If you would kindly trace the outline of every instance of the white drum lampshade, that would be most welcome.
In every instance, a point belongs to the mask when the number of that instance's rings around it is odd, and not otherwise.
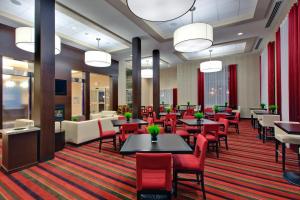
[[[151,69],[142,69],[141,72],[141,77],[144,78],[153,78],[153,70]]]
[[[150,21],[163,22],[172,20],[182,16],[188,12],[194,5],[196,0],[126,0],[128,8],[138,17],[145,20]]]
[[[211,25],[203,23],[191,23],[193,24],[186,25],[177,29],[174,33],[174,47],[176,51],[183,52],[195,52],[203,50],[209,48],[213,43],[213,28]]]
[[[101,67],[107,67],[111,66],[111,55],[109,53],[102,51],[88,51],[86,52],[85,53],[85,64],[90,65],[88,66]]]
[[[20,28],[16,28],[15,35],[15,43],[17,47],[25,51],[27,51],[33,53],[35,52],[35,33],[34,28],[30,27],[18,27]],[[61,51],[61,39],[56,34],[55,36],[55,55],[59,54]]]
[[[202,62],[200,65],[200,71],[206,73],[217,72],[222,70],[222,61],[212,60],[210,61]]]

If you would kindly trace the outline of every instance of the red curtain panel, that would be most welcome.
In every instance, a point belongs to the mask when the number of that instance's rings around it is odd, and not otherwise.
[[[300,74],[299,65],[299,56],[298,47],[299,29],[298,24],[300,21],[298,13],[299,9],[298,5],[295,4],[290,11],[289,16],[289,107],[290,121],[300,121],[300,113],[299,108],[300,108],[299,104],[300,100],[299,95],[299,72]]]
[[[279,28],[276,33],[276,67],[276,88],[277,98],[278,114],[281,114],[281,46],[280,42],[281,42],[280,28]]]
[[[198,105],[201,105],[201,111],[205,110],[204,109],[204,88],[205,90],[204,85],[204,73],[199,70],[201,69],[198,69]]]
[[[237,65],[235,64],[231,64],[233,65],[229,65],[229,106],[234,109],[236,109],[238,105],[238,99],[237,80]]]
[[[173,88],[173,107],[176,107],[178,103],[178,99],[177,101],[178,97],[177,88]]]
[[[269,42],[268,45],[268,105],[272,105],[275,104],[275,42]]]

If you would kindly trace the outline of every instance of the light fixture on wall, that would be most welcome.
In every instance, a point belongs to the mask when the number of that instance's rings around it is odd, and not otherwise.
[[[108,53],[104,51],[101,51],[100,48],[99,44],[100,42],[100,38],[95,39],[97,40],[98,44],[98,49],[100,50],[94,51],[86,51],[85,54],[85,64],[90,66],[97,67],[107,67],[111,66],[111,55]]]
[[[209,48],[213,43],[213,28],[211,25],[204,23],[194,23],[193,11],[194,13],[195,9],[195,7],[190,10],[191,12],[191,21],[192,23],[181,27],[177,29],[174,33],[174,47],[176,51],[183,52],[195,52],[203,50]]]
[[[149,21],[161,22],[173,20],[182,16],[188,12],[194,5],[196,1],[197,0],[149,0],[145,1],[139,0],[126,0],[127,5],[131,12],[140,18]]]
[[[141,77],[144,78],[153,78],[153,70],[148,68],[149,69],[142,69],[141,72]]]
[[[15,81],[13,81],[9,80],[5,82],[5,87],[10,88],[12,88],[16,86],[16,85]]]
[[[33,53],[35,52],[35,33],[34,28],[30,27],[20,27],[15,29],[15,43],[17,47],[25,51],[27,51]],[[59,54],[61,51],[61,39],[56,34],[55,36],[55,55]]]
[[[20,83],[20,87],[24,89],[25,89],[29,88],[29,84],[28,81],[24,81]]]
[[[215,60],[211,60],[211,56],[212,50],[209,50],[210,54],[210,60],[205,62],[202,62],[200,65],[200,71],[206,73],[217,72],[222,70],[222,61]]]

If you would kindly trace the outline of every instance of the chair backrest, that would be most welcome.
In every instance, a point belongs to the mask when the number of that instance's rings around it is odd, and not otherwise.
[[[221,113],[215,113],[215,117],[214,115],[215,121],[219,121],[219,119],[224,118],[222,119],[226,119],[226,115]]]
[[[199,170],[202,171],[204,170],[204,166],[205,162],[207,148],[208,142],[207,140],[203,135],[199,134],[198,133],[196,145],[194,152],[194,155],[199,158]]]
[[[225,112],[230,113],[232,113],[232,108],[226,107],[225,110]]]
[[[153,111],[152,116],[155,121],[157,119],[157,115],[155,111]]]
[[[194,109],[193,108],[189,108],[185,111],[184,115],[186,115],[193,116],[194,114]]]
[[[177,120],[177,118],[176,114],[170,113],[172,114],[167,114],[165,118],[166,120],[170,120],[175,121]]]
[[[125,138],[126,133],[135,132],[137,131],[139,127],[137,123],[126,123],[128,124],[123,124],[121,127],[121,138],[124,142]]]
[[[211,134],[212,134],[216,137],[218,137],[220,125],[218,124],[204,124],[203,131],[203,135],[205,136],[210,133]]]
[[[99,134],[101,138],[103,134],[102,123],[101,125],[101,120],[98,120]]]
[[[184,114],[183,119],[195,119],[195,117],[191,115],[185,115]]]
[[[153,112],[153,107],[151,106],[147,106],[147,112]]]
[[[148,125],[149,127],[149,125],[153,125],[154,121],[155,120],[151,117],[148,117],[146,121],[147,121]]]
[[[204,112],[213,112],[213,109],[210,107],[208,107],[204,109]]]
[[[229,123],[228,119],[220,118],[218,121],[224,125],[224,132],[227,136],[228,133]]]
[[[262,124],[263,126],[272,127],[274,126],[274,122],[277,121],[281,120],[280,119],[280,115],[262,115],[261,122],[262,120]]]
[[[169,191],[171,191],[172,187],[172,178],[171,174],[172,164],[172,154],[168,153],[137,153],[136,156],[136,172],[137,178],[136,176],[137,191],[143,190],[142,186],[143,178],[145,178],[145,176],[143,176],[143,172],[148,171],[149,173],[153,172],[153,177],[150,178],[155,178],[155,170],[163,171],[165,174],[165,184],[164,188],[160,188]],[[152,188],[147,188],[148,189],[152,190],[150,189]]]
[[[118,116],[118,120],[126,120],[125,116]]]

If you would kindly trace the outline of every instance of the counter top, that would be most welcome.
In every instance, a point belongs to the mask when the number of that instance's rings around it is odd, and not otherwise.
[[[36,131],[40,131],[40,128],[34,127],[25,127],[23,128],[16,128],[4,129],[0,130],[0,133],[4,135],[9,135],[22,134],[31,132]]]

